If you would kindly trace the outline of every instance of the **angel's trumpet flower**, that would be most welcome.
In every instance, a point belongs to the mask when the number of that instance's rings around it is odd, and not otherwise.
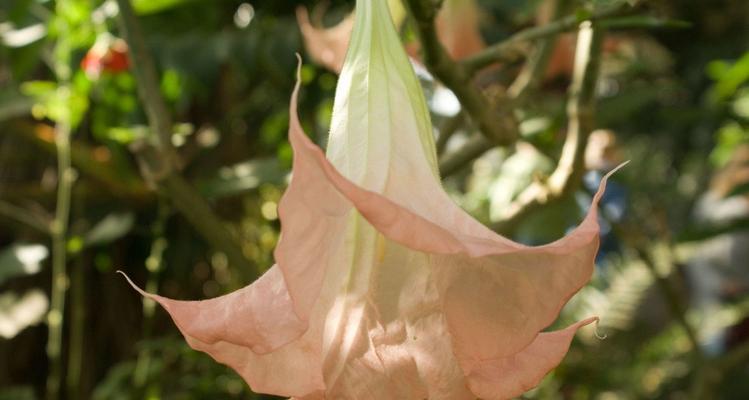
[[[602,187],[582,224],[562,240],[540,247],[527,247],[495,234],[458,208],[440,186],[430,119],[421,89],[390,18],[386,0],[357,0],[355,28],[337,89],[327,156],[303,133],[296,110],[299,81],[291,98],[289,138],[294,151],[292,180],[278,208],[283,232],[275,253],[276,265],[250,286],[224,296],[200,302],[177,301],[145,293],[168,311],[191,346],[234,368],[255,391],[304,399],[502,399],[517,396],[536,385],[563,358],[577,329],[596,320],[590,317],[559,331],[539,333],[554,321],[562,307],[590,278],[599,241],[596,208]]]

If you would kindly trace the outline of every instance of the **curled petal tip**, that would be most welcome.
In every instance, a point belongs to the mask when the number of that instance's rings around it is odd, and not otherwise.
[[[595,323],[595,330],[594,334],[596,338],[600,340],[604,340],[608,338],[606,333],[601,333],[600,326],[600,319],[597,317],[593,317],[591,318]]]
[[[596,205],[605,191],[607,180],[615,173],[628,164],[631,161],[629,160],[623,162],[605,174],[602,178],[600,183],[599,188],[595,196],[594,195],[594,200],[593,204]]]
[[[606,177],[608,177],[620,170],[622,168],[629,164],[632,161],[630,160],[626,160],[618,165],[606,174]]]
[[[142,295],[149,298],[153,298],[151,297],[154,296],[148,293],[143,290],[132,281],[126,273],[121,270],[117,270],[116,273],[121,274],[126,280],[130,285],[130,286]]]

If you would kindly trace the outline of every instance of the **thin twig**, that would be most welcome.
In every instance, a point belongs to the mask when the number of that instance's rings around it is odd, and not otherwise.
[[[507,233],[529,214],[550,203],[561,200],[572,193],[580,186],[584,170],[584,154],[588,138],[594,126],[595,88],[599,73],[602,37],[602,32],[589,21],[580,24],[573,76],[569,91],[569,98],[567,107],[568,121],[567,134],[557,166],[546,182],[535,182],[518,195],[516,199],[493,226],[494,230]]]
[[[494,144],[488,141],[484,136],[476,135],[471,138],[459,149],[450,153],[440,160],[439,169],[441,177],[445,178],[455,173],[474,160],[482,155],[489,150],[494,147]]]
[[[58,180],[56,208],[54,220],[51,227],[52,247],[52,275],[51,304],[47,319],[49,329],[47,347],[47,353],[50,370],[47,379],[47,398],[51,400],[57,400],[59,396],[63,371],[62,366],[62,353],[63,319],[65,311],[65,300],[68,284],[67,265],[67,249],[66,249],[71,199],[72,187],[75,177],[75,171],[71,168],[70,153],[70,138],[71,128],[68,120],[58,121],[56,128],[57,160]]]
[[[556,41],[556,35],[552,34],[543,38],[529,58],[525,67],[508,90],[510,96],[515,104],[521,104],[526,97],[540,86]],[[491,142],[477,138],[473,138],[466,143],[464,148],[459,149],[445,156],[439,165],[443,178],[457,171],[493,147]],[[558,18],[564,5],[552,0],[552,19]],[[443,132],[438,141],[438,155],[442,153],[443,148],[439,147],[440,143],[443,139]]]
[[[131,165],[115,157],[105,161],[97,160],[94,154],[95,148],[81,141],[71,139],[71,161],[73,166],[81,175],[92,178],[104,187],[113,197],[126,198],[135,203],[144,203],[150,200],[152,193],[146,188],[137,172],[132,170]],[[16,135],[38,147],[43,151],[56,154],[55,141],[42,134],[47,125],[33,124],[27,121],[12,121],[11,128],[6,131],[10,134]]]
[[[731,371],[738,367],[749,365],[749,340],[744,342],[717,358],[700,362],[697,371],[695,379],[693,379],[688,398],[694,400],[701,400],[710,398],[715,392],[715,387],[721,384],[721,383]]]
[[[459,64],[453,61],[438,40],[434,20],[438,11],[434,3],[430,0],[406,0],[419,32],[425,64],[431,73],[435,76],[456,95],[465,111],[477,125],[480,131],[489,141],[498,145],[508,145],[514,143],[518,135],[517,122],[508,105],[509,101],[501,96],[497,97],[492,105],[488,100],[471,81],[472,75]]]
[[[461,127],[465,122],[465,117],[463,112],[461,112],[456,115],[446,120],[439,130],[439,135],[435,143],[437,152],[438,156],[439,155],[443,154],[449,140]]]
[[[129,0],[116,0],[119,7],[119,20],[124,37],[130,47],[134,70],[137,80],[138,91],[147,113],[150,125],[156,139],[148,143],[141,143],[137,153],[143,173],[152,183],[165,191],[178,210],[213,248],[226,254],[230,264],[246,270],[257,270],[244,255],[241,246],[220,220],[203,197],[177,172],[177,161],[171,141],[172,125],[166,104],[160,92],[155,65],[145,45],[138,21],[135,17]]]
[[[172,122],[167,105],[161,93],[157,71],[154,62],[147,49],[140,26],[135,16],[129,0],[117,0],[119,15],[120,28],[129,47],[134,73],[137,79],[138,94],[144,106],[152,132],[155,136],[158,149],[162,156],[168,156],[167,160],[161,165],[166,168],[174,168],[177,164],[171,139],[172,135]],[[159,171],[165,176],[172,171]]]
[[[522,103],[524,99],[530,93],[538,88],[543,80],[550,59],[557,41],[557,33],[552,33],[542,38],[537,42],[536,46],[529,56],[526,64],[515,80],[508,89],[508,94],[514,99],[516,103]],[[566,0],[549,0],[548,6],[552,8],[551,13],[551,22],[560,18],[562,11],[565,7]]]
[[[467,73],[471,74],[487,66],[499,61],[508,62],[515,62],[524,56],[524,43],[574,29],[584,20],[594,21],[621,14],[628,9],[627,2],[618,2],[611,6],[597,10],[582,18],[578,15],[571,15],[558,20],[552,23],[525,29],[500,42],[493,45],[474,55],[463,60],[461,64]]]
[[[696,331],[686,318],[686,308],[682,303],[677,293],[673,288],[667,278],[663,276],[658,272],[657,265],[651,254],[640,245],[636,243],[630,243],[630,245],[649,270],[668,305],[671,310],[671,313],[683,330],[692,346],[694,354],[701,362],[704,358]]]
[[[45,234],[50,234],[50,221],[45,220],[42,216],[39,216],[23,208],[7,202],[0,200],[0,215],[23,224]]]
[[[67,241],[73,184],[77,175],[71,164],[71,155],[72,111],[66,107],[56,121],[54,134],[57,159],[57,192],[54,218],[50,226],[52,246],[52,259],[50,309],[47,315],[48,337],[46,348],[49,368],[46,383],[46,399],[56,400],[60,398],[63,372],[62,343],[67,289],[69,285],[67,271]],[[53,51],[53,70],[58,82],[58,92],[61,98],[61,104],[66,104],[70,101],[71,91],[70,85],[72,74],[70,67],[71,55],[71,47],[64,39],[74,27],[65,20],[61,25],[58,39]],[[65,2],[56,3],[56,12],[59,13],[66,7]]]

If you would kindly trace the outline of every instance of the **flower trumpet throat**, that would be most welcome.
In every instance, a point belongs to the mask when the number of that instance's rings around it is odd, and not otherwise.
[[[190,345],[235,369],[256,392],[306,399],[503,399],[517,396],[535,386],[563,358],[577,329],[596,320],[591,317],[558,331],[540,333],[554,321],[565,302],[590,279],[598,243],[597,203],[605,186],[605,177],[585,219],[570,235],[541,247],[526,247],[492,232],[455,205],[443,190],[439,180],[430,120],[423,94],[391,20],[385,0],[358,0],[353,35],[337,88],[327,156],[303,132],[296,113],[299,79],[291,97],[289,139],[294,151],[292,180],[278,207],[283,233],[274,254],[276,264],[254,283],[228,295],[200,302],[178,301],[140,291],[165,307]]]

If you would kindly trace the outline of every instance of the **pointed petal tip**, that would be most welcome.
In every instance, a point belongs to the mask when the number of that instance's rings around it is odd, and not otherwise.
[[[537,386],[546,375],[562,361],[568,350],[575,333],[582,327],[598,321],[599,317],[595,316],[574,323],[560,330],[540,333],[530,345],[521,351],[509,357],[493,360],[489,360],[474,366],[468,375],[469,387],[474,394],[480,398],[491,399],[508,399],[517,397]]]
[[[126,273],[121,270],[117,270],[116,273],[121,274],[126,280],[130,286],[140,294],[145,297],[161,304],[166,308],[167,306],[161,301],[162,297],[154,294],[149,293],[142,289],[132,281],[130,277]]]
[[[621,163],[608,172],[605,176],[606,179],[627,165],[632,161],[630,160],[626,160]]]
[[[594,336],[600,340],[604,340],[607,338],[607,334],[601,332],[600,325],[600,318],[597,316],[593,316],[586,319],[582,320],[571,326],[576,330],[591,324],[593,323],[595,328]]]
[[[120,274],[124,277],[131,287],[142,295],[145,296],[150,296],[150,294],[149,294],[136,285],[126,273],[121,270],[116,270],[116,273]]]
[[[628,160],[623,162],[609,171],[602,177],[600,182],[599,187],[593,199],[592,207],[596,206],[599,201],[603,195],[605,191],[608,179],[617,172],[625,166],[631,162]]]

